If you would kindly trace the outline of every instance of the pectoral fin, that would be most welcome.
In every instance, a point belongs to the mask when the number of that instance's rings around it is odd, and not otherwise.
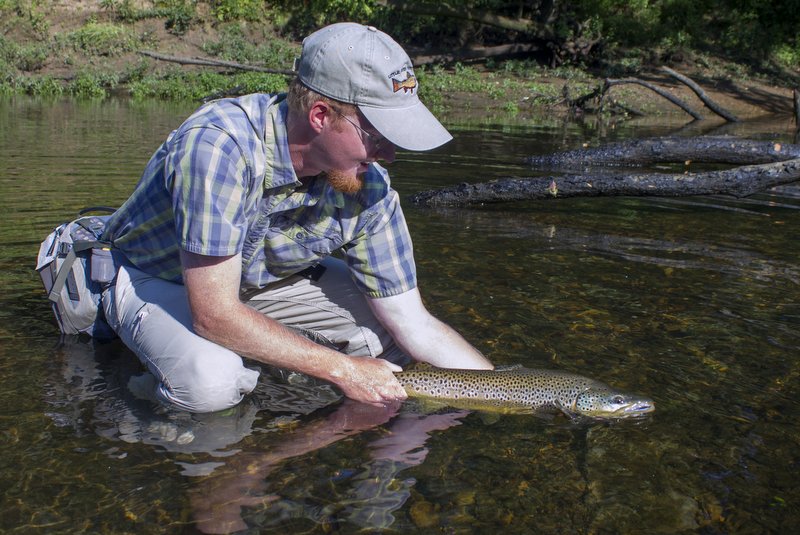
[[[556,398],[553,402],[553,405],[559,410],[571,419],[575,419],[579,416],[576,412]]]

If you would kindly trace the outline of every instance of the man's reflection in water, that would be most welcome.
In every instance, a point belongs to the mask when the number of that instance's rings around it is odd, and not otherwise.
[[[400,404],[380,408],[343,399],[327,385],[309,384],[290,376],[287,381],[271,381],[265,372],[254,396],[233,409],[219,413],[193,414],[167,409],[139,395],[150,378],[141,374],[137,360],[118,343],[104,344],[65,337],[57,352],[62,357],[61,377],[54,378],[48,393],[53,410],[48,413],[59,425],[72,425],[79,433],[86,428],[87,402],[93,402],[90,427],[99,435],[109,439],[157,445],[181,458],[182,474],[191,477],[190,500],[197,529],[206,533],[226,533],[256,527],[278,526],[290,519],[304,518],[321,524],[331,519],[369,529],[387,528],[395,521],[392,513],[403,506],[415,481],[401,476],[402,470],[422,463],[428,454],[425,444],[431,433],[457,425],[467,412],[428,415],[400,412]],[[367,444],[367,454],[346,469],[331,468],[329,479],[345,489],[326,505],[309,506],[280,496],[279,481],[270,481],[270,475],[288,461],[372,429],[380,429],[379,437]],[[186,453],[209,455],[212,459],[197,454],[198,462],[188,463]],[[258,421],[258,439],[243,441],[254,432],[254,422]],[[121,365],[120,360],[131,361],[129,366]]]

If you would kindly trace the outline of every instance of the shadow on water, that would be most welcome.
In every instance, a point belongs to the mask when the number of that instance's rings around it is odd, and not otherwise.
[[[654,397],[658,409],[652,417],[636,422],[576,424],[560,416],[500,416],[452,411],[428,413],[411,404],[383,411],[342,401],[331,388],[278,380],[265,370],[255,393],[233,410],[203,416],[171,411],[138,396],[141,370],[135,358],[119,344],[59,338],[31,264],[45,232],[87,204],[120,204],[130,191],[150,153],[194,106],[116,101],[88,103],[0,100],[0,278],[0,486],[0,530],[5,532],[92,533],[102,532],[395,533],[725,533],[790,531],[800,519],[800,496],[794,475],[798,467],[800,352],[800,266],[795,228],[800,224],[800,189],[789,185],[742,200],[720,197],[677,199],[574,199],[452,210],[405,208],[416,250],[421,290],[428,306],[498,363],[564,369]],[[637,137],[673,134],[680,125],[586,122],[455,127],[456,139],[446,148],[420,155],[399,154],[390,172],[402,196],[435,186],[533,172],[522,164],[524,156]],[[728,126],[736,136],[789,141],[791,123],[775,121]]]

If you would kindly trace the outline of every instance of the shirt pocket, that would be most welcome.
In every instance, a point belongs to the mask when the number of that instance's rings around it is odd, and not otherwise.
[[[291,217],[283,215],[273,219],[265,237],[265,258],[268,268],[272,272],[293,272],[298,271],[316,263],[328,256],[342,245],[341,231],[330,225],[305,225]]]

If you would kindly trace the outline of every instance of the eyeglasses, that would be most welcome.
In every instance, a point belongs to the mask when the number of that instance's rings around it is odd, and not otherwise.
[[[380,150],[382,146],[387,140],[385,137],[374,134],[367,131],[361,127],[347,116],[335,108],[331,107],[338,115],[344,119],[349,123],[355,127],[365,138],[371,142],[376,152]]]

